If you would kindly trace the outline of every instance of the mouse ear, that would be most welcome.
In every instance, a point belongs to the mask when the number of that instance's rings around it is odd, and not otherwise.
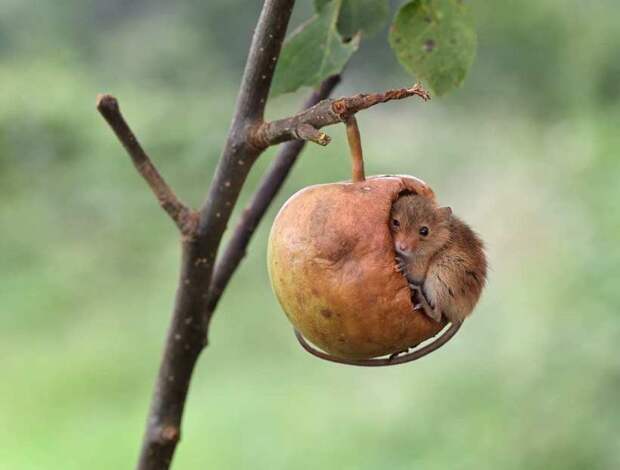
[[[442,207],[438,209],[438,212],[441,217],[445,219],[449,218],[452,214],[452,209],[449,207]]]

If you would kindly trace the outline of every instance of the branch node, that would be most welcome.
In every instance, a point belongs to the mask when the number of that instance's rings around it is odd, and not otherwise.
[[[165,445],[176,444],[180,439],[180,431],[179,427],[174,425],[169,424],[156,428],[155,433],[156,431],[155,441],[161,445]]]
[[[179,220],[178,225],[182,235],[182,241],[186,242],[190,242],[195,240],[198,225],[199,221],[199,212],[191,209],[188,209],[179,214]]]
[[[295,129],[294,133],[298,139],[310,141],[318,144],[322,146],[326,146],[331,142],[331,138],[324,132],[320,131],[310,124],[306,123],[302,123]]]

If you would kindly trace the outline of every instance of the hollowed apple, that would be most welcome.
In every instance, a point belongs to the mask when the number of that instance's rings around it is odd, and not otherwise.
[[[317,185],[305,188],[291,197],[278,213],[271,230],[268,249],[268,267],[273,289],[285,313],[296,329],[314,344],[335,357],[346,359],[367,359],[402,351],[436,335],[447,324],[434,322],[422,312],[413,310],[410,290],[404,277],[394,270],[394,247],[388,224],[391,206],[402,192],[408,191],[434,199],[434,192],[422,181],[412,176],[376,176],[359,181]]]

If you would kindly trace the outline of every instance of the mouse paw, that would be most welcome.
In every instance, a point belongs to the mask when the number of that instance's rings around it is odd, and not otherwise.
[[[411,297],[413,305],[413,310],[423,309],[424,305],[424,303],[421,298],[421,294],[419,286],[413,283],[409,282],[408,285],[409,288],[412,293],[412,297]]]
[[[394,270],[396,272],[405,275],[407,270],[405,262],[400,258],[399,257],[395,257],[395,261]]]

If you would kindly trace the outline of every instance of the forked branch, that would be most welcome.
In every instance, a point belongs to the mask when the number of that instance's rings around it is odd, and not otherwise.
[[[227,283],[243,257],[252,234],[285,179],[307,140],[326,145],[330,138],[320,130],[323,126],[348,121],[357,112],[383,102],[414,96],[427,100],[430,96],[420,86],[374,94],[364,94],[333,100],[324,100],[339,80],[331,78],[312,99],[312,107],[286,119],[265,123],[263,116],[274,71],[295,0],[265,0],[252,41],[229,134],[205,201],[199,211],[193,212],[180,201],[159,173],[123,118],[116,99],[108,95],[99,96],[97,107],[126,149],[138,171],[148,183],[163,208],[182,231],[182,257],[179,283],[163,355],[155,386],[137,470],[168,470],[181,433],[181,421],[195,364],[206,343],[211,315]],[[268,146],[291,140],[282,150],[261,184],[223,256],[219,258],[215,274],[214,267],[221,240],[244,183],[255,161]]]
[[[149,411],[138,470],[165,470],[169,467],[180,436],[181,422],[195,364],[206,343],[208,332],[208,318],[207,299],[214,263],[222,237],[248,173],[261,152],[251,141],[250,132],[261,123],[274,71],[295,0],[265,0],[252,40],[228,137],[205,200],[196,217],[196,223],[190,236],[184,236],[180,278],[170,325]]]
[[[217,262],[208,295],[207,306],[210,316],[213,312],[222,294],[233,274],[246,254],[247,247],[259,223],[264,216],[271,203],[281,188],[298,157],[306,145],[306,140],[294,140],[284,144],[259,185],[250,202],[243,212],[239,223],[224,252]],[[302,108],[307,109],[329,96],[340,81],[340,76],[336,75],[326,79],[321,85],[317,91],[313,92]]]
[[[329,137],[318,131],[323,127],[337,123],[346,122],[348,118],[360,111],[371,107],[377,104],[417,96],[425,101],[430,100],[430,95],[419,83],[411,87],[391,90],[381,93],[363,94],[335,99],[329,99],[321,101],[314,106],[291,117],[264,123],[258,128],[254,136],[255,145],[262,148],[290,140],[300,139],[309,140],[325,146],[329,141]],[[314,129],[311,133],[310,128]]]
[[[160,174],[151,160],[142,147],[122,115],[116,98],[107,94],[97,96],[97,108],[114,132],[130,156],[135,167],[150,187],[162,207],[183,233],[187,233],[191,228],[191,211],[178,198]]]

